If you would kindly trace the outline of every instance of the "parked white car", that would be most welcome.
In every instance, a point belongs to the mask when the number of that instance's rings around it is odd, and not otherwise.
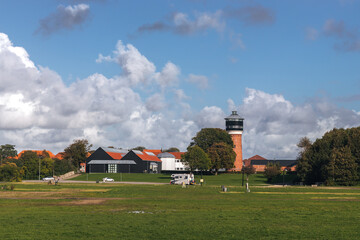
[[[114,182],[114,179],[106,177],[102,179],[104,183],[105,182]]]
[[[53,178],[55,177],[49,176],[42,179],[44,181],[49,181],[54,180],[52,181],[56,180]]]

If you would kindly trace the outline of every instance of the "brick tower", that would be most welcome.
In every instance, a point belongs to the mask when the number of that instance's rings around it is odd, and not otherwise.
[[[233,149],[236,154],[235,164],[234,162],[235,168],[231,170],[236,171],[241,171],[243,165],[242,152],[242,142],[243,124],[244,118],[241,118],[237,113],[237,111],[232,111],[231,115],[225,118],[226,126],[226,130],[231,136],[234,144],[234,148]]]

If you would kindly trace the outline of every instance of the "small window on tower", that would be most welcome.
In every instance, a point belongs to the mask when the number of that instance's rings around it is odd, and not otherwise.
[[[236,148],[236,145],[234,145],[233,148]]]

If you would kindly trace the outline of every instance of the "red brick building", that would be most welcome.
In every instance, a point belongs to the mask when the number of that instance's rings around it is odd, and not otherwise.
[[[292,171],[296,171],[296,164],[297,164],[296,160],[269,160],[262,157],[258,155],[256,155],[252,157],[244,160],[245,166],[249,166],[250,165],[254,167],[257,173],[258,172],[264,172],[267,164],[272,163],[279,164],[281,168],[282,171],[286,169]]]

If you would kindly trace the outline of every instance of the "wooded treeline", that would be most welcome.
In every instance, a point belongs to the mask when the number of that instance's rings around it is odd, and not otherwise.
[[[298,145],[301,149],[298,157],[297,174],[300,180],[307,184],[313,184],[319,182],[324,183],[327,185],[354,185],[358,183],[360,174],[360,127],[344,129],[334,129],[326,133],[323,137],[318,139],[313,144],[309,139],[305,137],[301,139]]]

